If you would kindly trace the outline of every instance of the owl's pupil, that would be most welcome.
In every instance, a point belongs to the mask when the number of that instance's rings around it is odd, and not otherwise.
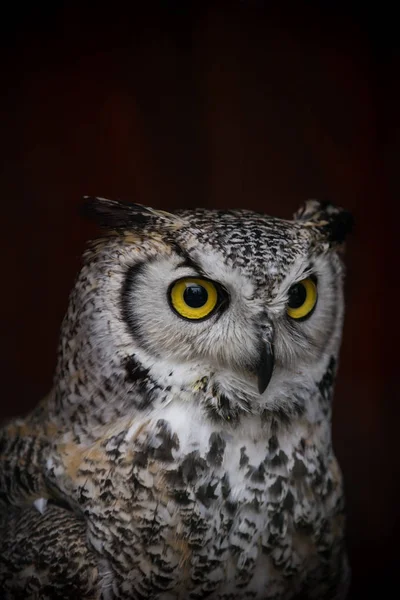
[[[306,288],[300,283],[298,283],[291,287],[289,291],[289,299],[288,304],[290,308],[294,309],[298,308],[302,306],[306,300],[307,294]]]
[[[199,308],[205,305],[208,299],[208,295],[207,290],[203,287],[197,284],[191,284],[187,286],[183,294],[183,298],[185,302],[189,307],[194,308]]]

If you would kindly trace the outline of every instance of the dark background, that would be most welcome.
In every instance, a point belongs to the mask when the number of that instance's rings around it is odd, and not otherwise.
[[[273,2],[187,3],[150,1],[125,13],[117,4],[93,5],[85,11],[63,3],[52,9],[28,8],[1,16],[1,206],[2,210],[1,327],[1,417],[20,414],[33,407],[51,386],[58,332],[85,241],[97,231],[77,216],[81,195],[90,194],[135,201],[164,209],[194,206],[251,208],[287,218],[307,197],[330,200],[354,212],[357,226],[347,248],[347,313],[334,413],[334,442],[345,476],[348,501],[348,537],[354,576],[352,597],[386,597],[382,587],[391,584],[398,563],[399,513],[399,400],[397,375],[399,322],[397,170],[400,144],[398,123],[400,57],[395,18],[382,3],[361,10],[333,2],[283,2],[278,10]]]

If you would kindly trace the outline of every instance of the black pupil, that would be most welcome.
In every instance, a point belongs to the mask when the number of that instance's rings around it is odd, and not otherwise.
[[[288,303],[289,307],[295,309],[301,307],[305,303],[307,295],[306,289],[303,284],[299,283],[291,287],[289,291],[289,299]]]
[[[208,299],[208,294],[205,288],[197,284],[191,284],[186,287],[183,295],[183,299],[188,306],[192,308],[199,308],[205,305]]]

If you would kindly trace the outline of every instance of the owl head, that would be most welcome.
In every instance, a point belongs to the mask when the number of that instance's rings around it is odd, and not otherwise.
[[[243,413],[294,415],[304,410],[312,388],[319,384],[336,359],[340,342],[343,317],[343,268],[341,258],[344,240],[353,223],[350,214],[331,205],[309,200],[294,216],[294,220],[285,220],[246,210],[181,210],[169,213],[135,204],[125,204],[100,198],[85,198],[84,212],[104,229],[104,236],[91,243],[84,256],[84,264],[76,282],[62,330],[56,380],[58,402],[72,410],[83,403],[91,403],[99,420],[128,411],[151,411],[177,399],[204,411],[205,418],[218,419],[232,423]]]

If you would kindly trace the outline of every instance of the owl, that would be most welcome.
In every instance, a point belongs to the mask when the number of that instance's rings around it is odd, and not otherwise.
[[[331,442],[332,396],[344,315],[342,254],[352,220],[348,212],[328,204],[310,200],[289,221],[246,210],[180,210],[173,213],[99,198],[85,198],[84,212],[103,228],[102,237],[89,244],[62,326],[54,384],[48,396],[25,418],[7,422],[0,431],[0,598],[175,600],[288,600],[295,599],[344,600],[347,592],[350,572],[346,555],[343,481]]]

